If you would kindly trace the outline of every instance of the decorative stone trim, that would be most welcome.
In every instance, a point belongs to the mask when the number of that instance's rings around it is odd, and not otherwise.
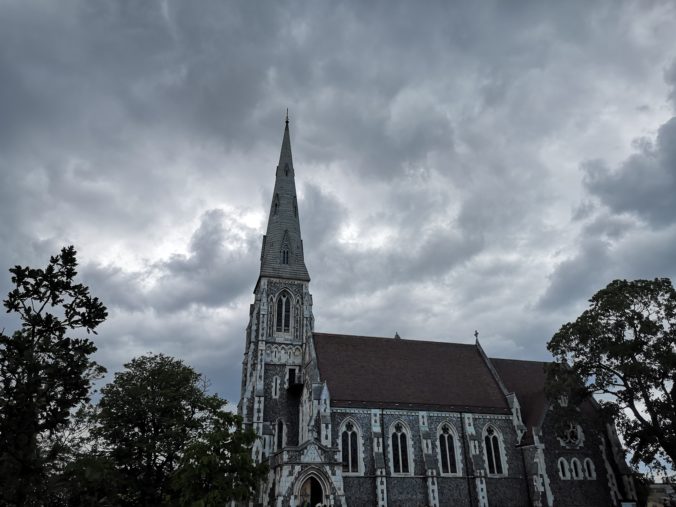
[[[602,439],[599,447],[600,447],[606,470],[606,475],[609,488],[610,489],[611,499],[614,504],[617,504],[621,498],[617,484],[616,478],[611,465],[609,461],[607,456],[605,440]]]

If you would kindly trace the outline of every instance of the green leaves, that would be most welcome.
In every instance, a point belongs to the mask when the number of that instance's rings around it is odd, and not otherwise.
[[[248,499],[265,471],[251,460],[251,447],[256,437],[252,431],[243,431],[239,417],[223,410],[227,402],[216,395],[207,395],[205,378],[179,360],[161,354],[138,357],[125,365],[125,370],[116,374],[113,382],[103,388],[94,435],[102,441],[108,455],[123,478],[121,485],[123,496],[135,499],[130,504],[139,505],[192,505],[201,498],[205,505],[223,505],[227,499]]]
[[[605,408],[613,414],[626,443],[633,452],[632,463],[642,462],[659,467],[663,460],[676,464],[676,309],[676,293],[669,278],[651,280],[615,280],[592,297],[589,308],[574,322],[563,325],[547,345],[561,365],[568,364],[567,368],[550,371],[548,375],[548,390],[551,395],[571,389],[571,378],[577,379],[579,387],[576,391],[582,396],[600,395],[604,398]]]
[[[89,339],[67,336],[70,331],[83,330],[87,333],[93,332],[107,317],[106,309],[98,299],[90,296],[88,288],[74,282],[77,266],[75,249],[71,246],[61,250],[61,255],[53,256],[45,270],[19,266],[10,269],[14,286],[3,303],[8,312],[16,312],[22,321],[21,329],[9,336],[0,333],[0,499],[8,503],[24,504],[40,492],[50,463],[58,459],[60,452],[58,447],[46,448],[41,443],[68,424],[72,409],[88,399],[92,381],[101,377],[105,369],[90,359],[96,348]]]

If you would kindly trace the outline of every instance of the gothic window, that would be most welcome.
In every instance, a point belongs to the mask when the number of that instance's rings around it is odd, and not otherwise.
[[[289,264],[289,250],[288,245],[284,245],[283,250],[282,248],[281,256],[282,264],[287,265]]]
[[[581,426],[573,422],[569,422],[565,427],[562,433],[558,435],[558,439],[562,446],[568,448],[577,448],[582,447],[584,440],[584,435]]]
[[[458,462],[456,453],[457,437],[452,427],[448,424],[444,422],[438,435],[439,457],[440,469],[442,474],[452,475],[458,473]]]
[[[277,215],[279,206],[279,196],[280,195],[276,194],[274,199],[273,206],[273,215]]]
[[[557,465],[558,465],[558,470],[560,478],[566,480],[570,479],[570,473],[569,466],[567,462],[564,458],[559,458]]]
[[[284,167],[285,175],[286,176],[290,175],[289,174],[289,167],[288,163],[286,164],[285,165],[285,169]]]
[[[583,478],[582,469],[580,462],[577,458],[572,458],[571,463],[572,475],[573,479],[578,480]]]
[[[354,474],[359,474],[359,436],[356,425],[352,421],[348,421],[343,427],[341,434],[341,451],[342,469],[343,473]]]
[[[504,474],[504,466],[502,458],[502,454],[500,440],[498,432],[492,426],[488,426],[484,436],[484,449],[489,475],[500,475]]]
[[[281,419],[277,422],[276,441],[276,450],[280,450],[283,448],[284,442],[284,424],[282,420]]]
[[[411,474],[410,466],[411,456],[410,457],[409,438],[407,432],[404,426],[401,422],[397,422],[393,427],[391,435],[391,454],[392,460],[391,465],[393,474]]]
[[[586,458],[584,461],[584,465],[585,477],[592,480],[597,478],[596,477],[595,466],[590,458]]]
[[[290,331],[291,311],[291,298],[289,294],[283,291],[277,299],[276,316],[276,332],[282,332],[287,333]]]

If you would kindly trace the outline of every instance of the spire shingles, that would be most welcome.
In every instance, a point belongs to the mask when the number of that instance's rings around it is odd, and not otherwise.
[[[304,262],[303,248],[300,229],[290,138],[288,117],[287,113],[279,163],[276,170],[276,177],[266,235],[263,239],[260,276],[310,281],[310,277]]]

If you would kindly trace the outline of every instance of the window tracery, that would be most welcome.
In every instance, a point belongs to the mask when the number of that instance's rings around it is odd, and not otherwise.
[[[457,435],[451,425],[445,422],[438,433],[438,441],[439,461],[441,474],[446,475],[453,475],[457,474],[459,470],[457,452]]]
[[[276,322],[275,331],[281,333],[286,333],[290,332],[291,314],[291,297],[285,290],[277,297],[276,314]]]
[[[498,433],[493,426],[489,426],[485,431],[484,440],[484,448],[487,466],[489,475],[503,475],[505,468],[502,457],[501,439]]]
[[[570,448],[577,448],[582,447],[584,440],[584,434],[582,429],[580,425],[573,422],[569,422],[566,426],[561,434],[557,437],[560,443],[563,447]]]
[[[411,459],[408,433],[405,427],[401,422],[398,422],[393,425],[391,433],[391,455],[392,459],[391,464],[393,474],[410,474],[411,470],[410,463]]]
[[[352,421],[349,421],[344,424],[341,434],[341,452],[342,472],[348,474],[358,474],[360,471],[359,434],[357,427]]]

